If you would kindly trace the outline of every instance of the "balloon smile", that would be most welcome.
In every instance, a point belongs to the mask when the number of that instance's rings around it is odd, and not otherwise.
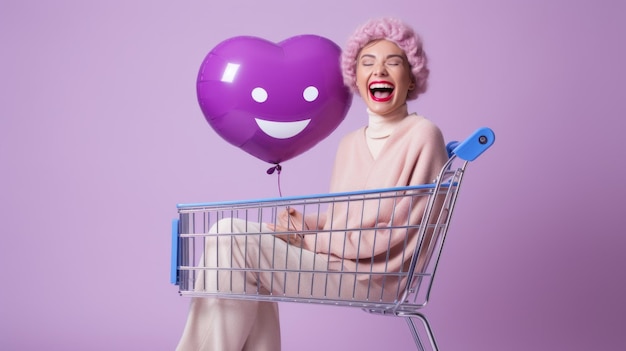
[[[304,120],[291,122],[279,122],[271,121],[255,118],[255,120],[260,129],[266,134],[274,138],[279,139],[287,139],[297,135],[304,130],[311,121],[311,119]]]

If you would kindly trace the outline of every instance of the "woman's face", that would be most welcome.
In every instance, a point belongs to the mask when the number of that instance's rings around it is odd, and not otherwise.
[[[370,43],[362,48],[357,58],[356,67],[356,83],[360,94],[371,111],[382,116],[392,114],[400,108],[404,108],[408,91],[414,88],[410,68],[404,52],[395,43],[385,40],[378,40]]]

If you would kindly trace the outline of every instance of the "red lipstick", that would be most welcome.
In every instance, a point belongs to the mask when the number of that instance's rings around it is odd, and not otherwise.
[[[370,94],[371,99],[377,102],[386,102],[392,99],[395,86],[391,82],[387,81],[373,81],[368,86]]]

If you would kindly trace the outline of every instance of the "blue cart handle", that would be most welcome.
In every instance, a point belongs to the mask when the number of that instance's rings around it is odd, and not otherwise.
[[[450,142],[447,147],[450,156],[453,154],[466,161],[473,161],[491,146],[495,140],[495,134],[491,128],[483,127],[478,129],[471,135],[462,142]]]

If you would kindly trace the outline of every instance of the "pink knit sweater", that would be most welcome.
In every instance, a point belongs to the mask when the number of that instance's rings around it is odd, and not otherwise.
[[[378,157],[373,159],[366,142],[365,127],[355,130],[343,138],[337,151],[329,192],[340,192],[431,183],[447,160],[444,140],[438,127],[424,117],[413,114],[404,118],[389,136]],[[402,253],[406,240],[406,231],[377,230],[375,239],[373,232],[353,231],[326,233],[305,236],[304,245],[307,249],[330,255],[331,269],[355,269],[366,272],[399,271],[410,259],[412,251]],[[379,211],[377,206],[364,205],[360,208],[351,203],[349,212],[341,206],[330,209],[322,220],[312,221],[307,217],[307,224],[310,228],[339,230],[356,226],[371,227],[391,224],[391,201]],[[408,199],[404,203],[398,203],[392,220],[397,223],[406,223],[408,215],[412,221],[420,221],[427,199],[423,198],[409,213]],[[410,235],[407,247],[412,248],[416,247],[417,235]]]

